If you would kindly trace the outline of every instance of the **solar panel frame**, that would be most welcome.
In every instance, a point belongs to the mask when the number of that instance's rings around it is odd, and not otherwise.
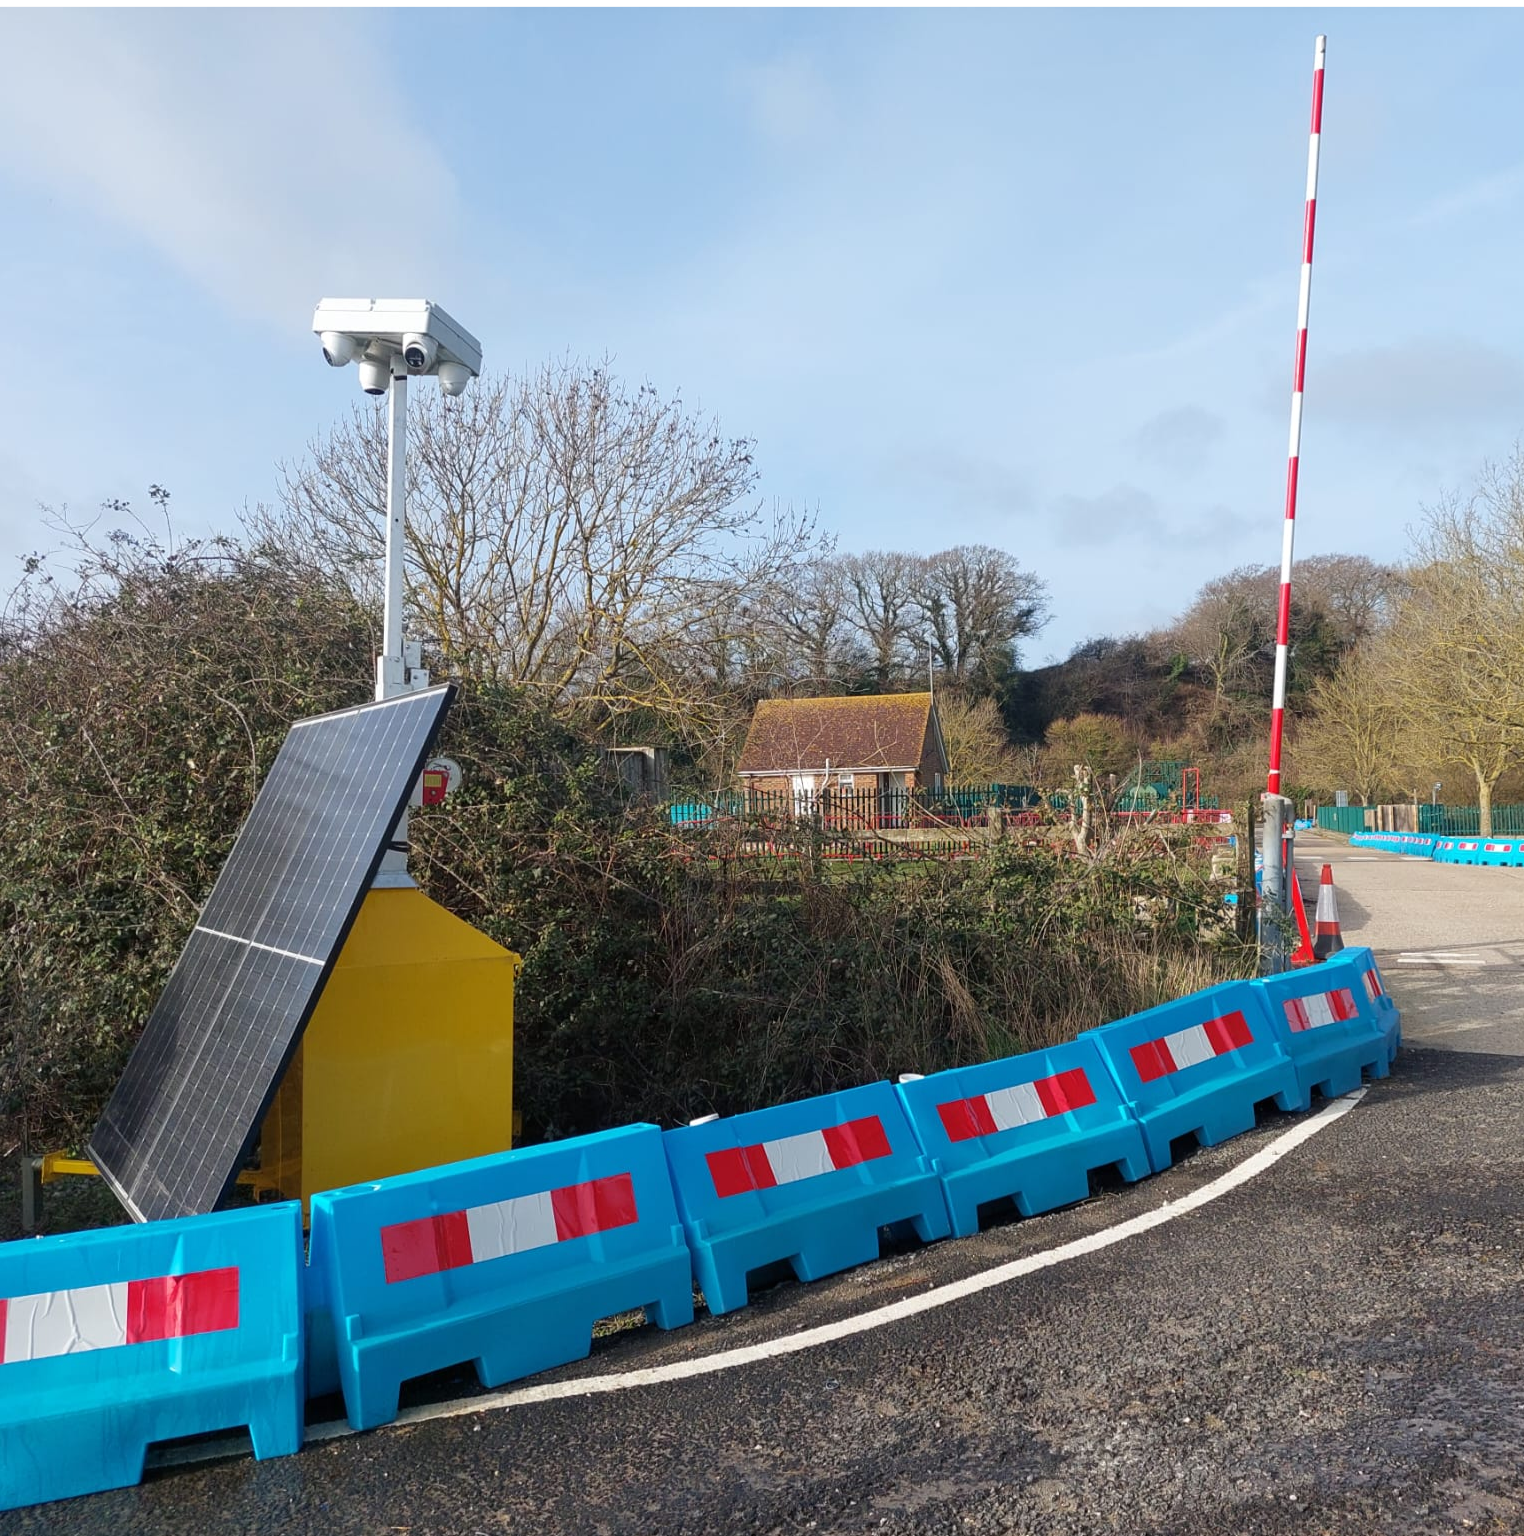
[[[449,685],[296,721],[279,751],[88,1146],[89,1154],[125,1208],[139,1221],[211,1211],[226,1202],[406,806],[457,690]]]

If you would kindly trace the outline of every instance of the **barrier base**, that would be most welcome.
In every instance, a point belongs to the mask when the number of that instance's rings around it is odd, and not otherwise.
[[[1194,1135],[1200,1146],[1214,1146],[1254,1127],[1256,1104],[1271,1099],[1282,1111],[1295,1112],[1307,1108],[1290,1060],[1273,1064],[1233,1081],[1231,1096],[1224,1093],[1222,1083],[1212,1083],[1150,1110],[1133,1110],[1139,1118],[1153,1171],[1160,1173],[1172,1165],[1171,1142],[1184,1135]]]
[[[31,1394],[24,1405],[26,1417],[0,1426],[0,1508],[8,1508],[137,1485],[142,1479],[148,1447],[162,1441],[247,1427],[257,1460],[293,1454],[301,1449],[303,1434],[300,1349],[295,1339],[288,1340],[283,1360],[254,1378],[234,1370],[197,1372],[198,1388],[155,1398],[137,1394],[125,1383],[118,1403],[95,1410],[83,1410],[73,1388]]]
[[[1028,1218],[1088,1198],[1090,1173],[1114,1166],[1129,1184],[1149,1175],[1152,1170],[1136,1126],[1129,1124],[1085,1136],[1056,1139],[1049,1151],[1024,1145],[964,1169],[940,1172],[949,1210],[953,1237],[970,1237],[979,1231],[979,1206],[1010,1197],[1021,1215]]]
[[[648,1319],[664,1330],[686,1325],[694,1316],[691,1274],[680,1228],[673,1228],[674,1250],[653,1258],[601,1263],[595,1280],[569,1285],[562,1276],[556,1288],[537,1294],[517,1294],[507,1304],[498,1296],[473,1297],[430,1319],[428,1329],[356,1337],[350,1318],[337,1345],[339,1371],[349,1423],[357,1430],[372,1429],[396,1417],[402,1383],[414,1377],[467,1362],[473,1363],[482,1387],[490,1389],[546,1369],[584,1359],[590,1352],[595,1322],[644,1304]]]
[[[786,1223],[770,1222],[710,1236],[702,1220],[686,1228],[695,1276],[711,1314],[722,1314],[745,1306],[748,1300],[747,1274],[778,1262],[787,1262],[800,1282],[809,1282],[879,1258],[881,1227],[905,1224],[925,1243],[949,1236],[949,1221],[938,1178],[929,1174],[871,1190],[855,1189],[849,1202],[833,1201],[790,1211]]]

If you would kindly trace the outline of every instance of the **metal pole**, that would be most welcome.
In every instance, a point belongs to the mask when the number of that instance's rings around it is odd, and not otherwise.
[[[406,434],[407,376],[401,355],[393,355],[388,406],[387,515],[384,611],[383,616],[383,654],[377,659],[376,700],[393,698],[409,691],[403,641],[403,620],[406,502]],[[405,806],[395,825],[372,884],[376,888],[411,888],[415,884],[408,872],[409,814]]]
[[[406,441],[407,377],[401,355],[393,357],[388,405],[387,507],[383,649],[377,663],[376,700],[395,697],[406,691],[406,671],[403,652],[403,616],[406,508]]]
[[[1271,737],[1267,792],[1278,796],[1281,786],[1282,737],[1289,644],[1291,579],[1299,461],[1320,142],[1326,36],[1319,35],[1316,42],[1304,226],[1303,255],[1300,280],[1287,479],[1272,710]]]
[[[1285,858],[1285,831],[1291,802],[1283,796],[1268,794],[1263,796],[1264,816],[1262,831],[1262,885],[1259,912],[1260,971],[1262,975],[1277,975],[1287,968],[1287,932],[1286,915],[1289,905],[1286,898],[1289,882]]]

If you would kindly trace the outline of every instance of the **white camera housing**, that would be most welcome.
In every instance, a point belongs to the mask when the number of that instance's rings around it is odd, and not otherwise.
[[[391,368],[389,359],[366,355],[360,359],[359,370],[361,387],[368,395],[384,395],[390,387],[391,379]]]
[[[403,360],[409,372],[415,374],[424,374],[436,365],[438,346],[434,338],[425,334],[410,333],[403,338]]]
[[[364,357],[362,367],[378,360],[386,368],[391,357],[400,354],[409,374],[416,376],[437,375],[446,395],[458,395],[480,371],[482,354],[478,341],[438,306],[429,300],[324,299],[316,307],[312,327],[322,340],[326,358],[337,367],[346,341],[354,346],[345,362],[356,356]],[[367,392],[384,392],[390,377],[378,390],[362,379]]]

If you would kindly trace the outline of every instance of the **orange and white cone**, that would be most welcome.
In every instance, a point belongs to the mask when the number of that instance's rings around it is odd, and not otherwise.
[[[1344,948],[1337,910],[1331,865],[1325,863],[1322,867],[1315,920],[1314,954],[1319,961]]]

